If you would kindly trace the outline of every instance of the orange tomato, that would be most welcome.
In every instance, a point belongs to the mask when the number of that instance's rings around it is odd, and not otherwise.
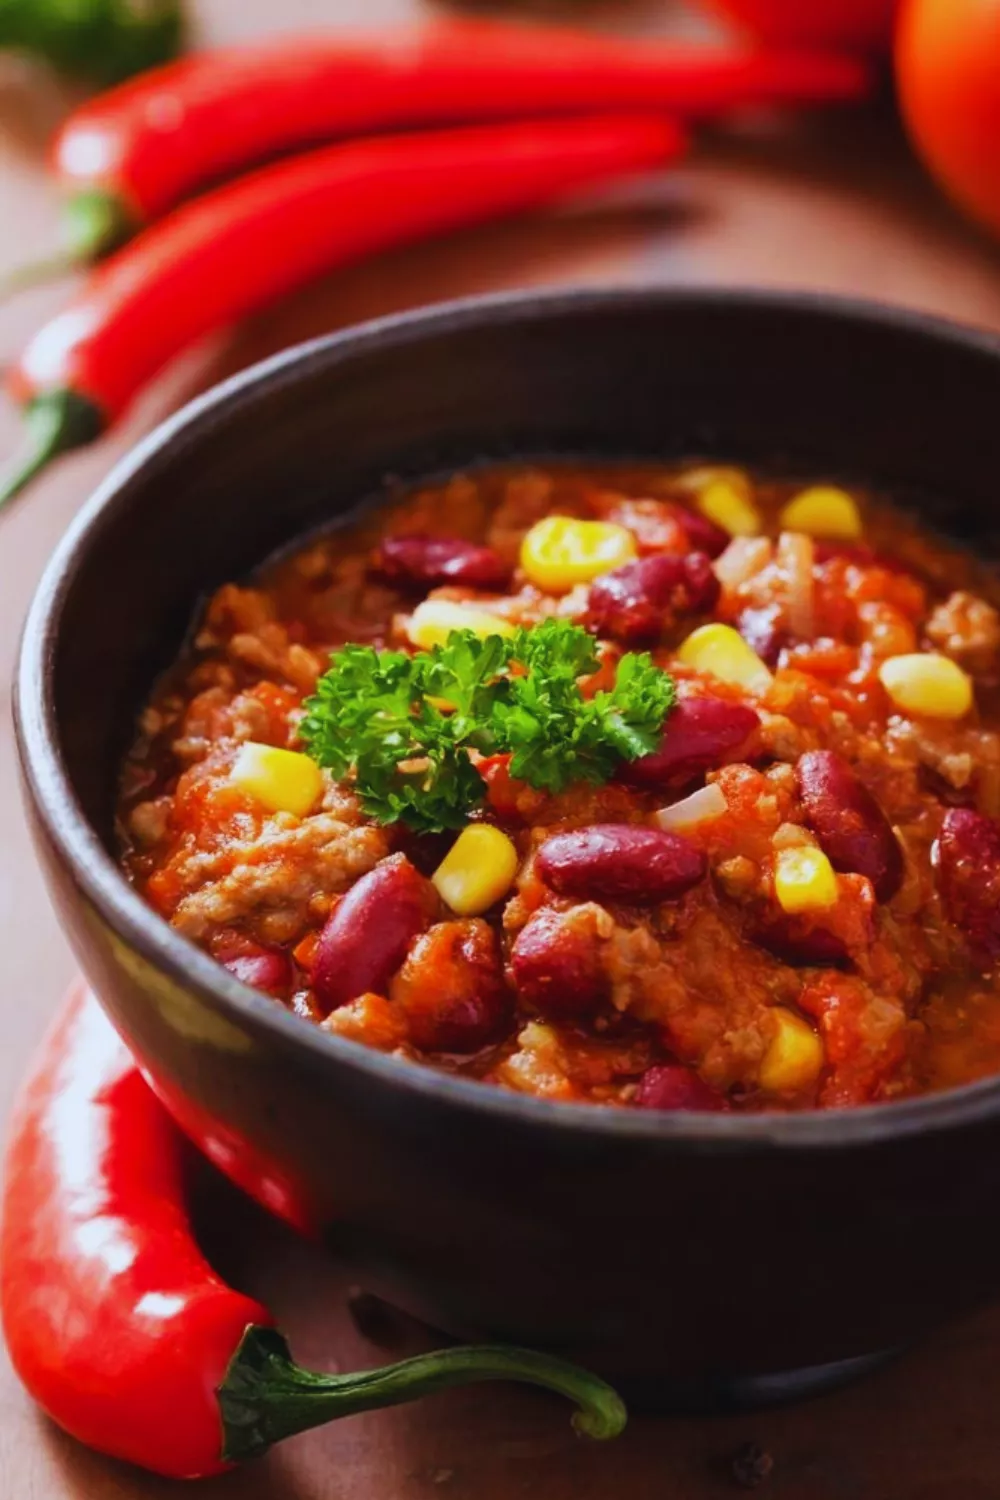
[[[919,153],[949,194],[971,215],[1000,234],[1000,0],[904,0],[896,42],[896,68],[901,106],[909,133]]]
[[[715,8],[742,25],[755,36],[773,43],[816,45],[868,52],[887,52],[891,45],[893,26],[899,0],[712,0]]]

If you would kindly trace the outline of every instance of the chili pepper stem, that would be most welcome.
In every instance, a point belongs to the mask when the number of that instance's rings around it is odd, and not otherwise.
[[[50,256],[14,269],[0,279],[0,303],[22,291],[72,273],[99,259],[127,242],[140,228],[136,217],[119,195],[99,189],[87,189],[73,195],[64,205],[61,236],[62,248]]]
[[[99,435],[104,425],[101,413],[94,404],[70,390],[58,390],[39,397],[28,406],[25,413],[26,435],[23,454],[0,481],[0,509],[12,499],[58,456],[90,442]]]
[[[236,1463],[264,1452],[276,1442],[346,1416],[408,1402],[449,1388],[487,1381],[512,1380],[544,1387],[579,1403],[572,1422],[578,1433],[602,1441],[620,1435],[628,1415],[617,1393],[597,1377],[573,1365],[539,1353],[510,1347],[488,1345],[447,1348],[377,1369],[344,1375],[321,1374],[303,1369],[293,1362],[286,1341],[276,1330],[252,1325],[247,1329],[217,1393],[224,1429],[223,1459]]]
[[[76,193],[66,201],[63,212],[62,237],[66,252],[77,263],[89,263],[118,248],[129,240],[141,227],[137,217],[118,194],[100,189],[87,189]]]

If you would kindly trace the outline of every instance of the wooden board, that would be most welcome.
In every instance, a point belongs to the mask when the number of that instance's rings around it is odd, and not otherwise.
[[[33,583],[70,515],[119,455],[177,402],[217,377],[298,339],[394,310],[481,290],[544,284],[732,283],[821,288],[878,297],[1000,329],[1000,254],[948,210],[909,158],[887,108],[857,116],[750,128],[703,142],[692,161],[651,193],[593,201],[584,209],[455,237],[358,267],[276,309],[166,376],[116,435],[56,468],[0,521],[0,644],[8,662]],[[774,1473],[760,1493],[782,1500],[992,1500],[1000,1494],[1000,1308],[954,1329],[851,1390],[798,1408],[747,1417],[691,1421],[637,1417],[623,1441],[601,1450],[574,1441],[559,1403],[531,1393],[481,1388],[416,1408],[365,1417],[299,1441],[256,1467],[200,1489],[206,1500],[664,1500],[722,1500],[739,1495],[728,1461],[742,1442],[755,1439],[774,1456]],[[27,1057],[72,973],[72,963],[47,905],[18,805],[4,671],[0,708],[0,966],[4,1044],[0,1051],[0,1110],[5,1111]],[[355,1330],[345,1310],[346,1286],[338,1268],[217,1188],[207,1229],[227,1225],[223,1260],[249,1289],[270,1301],[302,1360],[341,1369],[387,1357]],[[56,199],[43,171],[44,140],[65,106],[65,96],[36,71],[4,63],[0,78],[0,271],[51,246]],[[89,1456],[39,1420],[0,1355],[0,1497],[21,1500],[163,1500],[177,1490]],[[346,0],[192,0],[201,36],[214,42],[321,23],[348,25],[354,9]],[[0,364],[65,296],[67,285],[31,294],[0,313]],[[667,0],[661,8],[586,12],[594,25],[694,33],[700,25]],[[367,0],[364,24],[389,23],[417,13],[416,0]],[[13,451],[14,412],[0,409],[0,457]],[[407,1351],[427,1342],[419,1329],[396,1329]]]

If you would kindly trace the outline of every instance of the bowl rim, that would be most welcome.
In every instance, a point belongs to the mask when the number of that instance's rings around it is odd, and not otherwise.
[[[294,345],[220,382],[172,414],[118,461],[71,522],[43,571],[23,625],[14,683],[13,703],[16,740],[25,787],[50,845],[75,884],[120,939],[168,977],[191,989],[217,1013],[266,1032],[280,1050],[321,1072],[335,1061],[389,1087],[462,1111],[469,1109],[521,1128],[583,1134],[603,1143],[632,1140],[727,1152],[749,1146],[785,1152],[839,1149],[968,1127],[1000,1114],[1000,1075],[942,1092],[889,1103],[795,1113],[727,1114],[671,1113],[549,1101],[469,1080],[380,1052],[312,1026],[240,982],[174,929],[135,892],[91,826],[77,800],[60,752],[52,678],[64,601],[81,564],[150,460],[181,439],[192,442],[222,414],[300,379],[313,366],[332,368],[356,358],[455,331],[603,312],[694,307],[786,313],[907,335],[1000,359],[1000,336],[977,328],[901,307],[832,294],[751,288],[642,286],[501,292],[448,301],[369,321]]]

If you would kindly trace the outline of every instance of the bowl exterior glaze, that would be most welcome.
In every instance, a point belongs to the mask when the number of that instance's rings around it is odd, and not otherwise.
[[[1000,1290],[1000,1082],[889,1107],[807,1117],[693,1117],[553,1106],[453,1080],[318,1033],[239,984],[152,916],[118,874],[112,859],[116,771],[136,712],[156,673],[175,655],[197,599],[296,536],[335,519],[385,484],[507,455],[722,456],[892,485],[938,525],[991,549],[1000,458],[1000,347],[985,336],[820,298],[653,292],[493,299],[398,319],[311,344],[239,377],[174,418],[109,478],[54,557],[27,620],[15,700],[27,803],[58,913],[91,983],[166,1103],[211,1159],[278,1214],[325,1239],[369,1287],[452,1334],[508,1339],[559,1351],[670,1399],[721,1400],[741,1391],[783,1393],[782,1372],[854,1367]]]

